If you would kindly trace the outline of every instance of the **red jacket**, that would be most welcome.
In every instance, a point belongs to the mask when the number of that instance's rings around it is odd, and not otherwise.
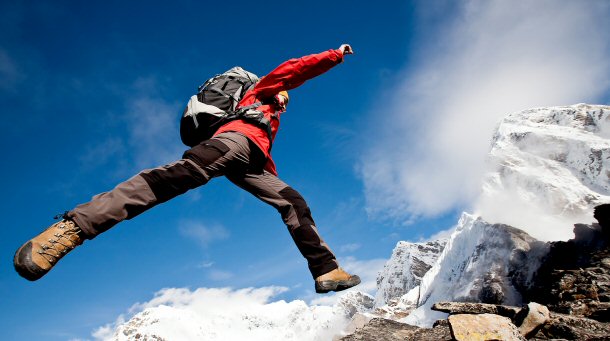
[[[246,93],[238,105],[238,109],[273,97],[281,91],[294,89],[308,80],[324,73],[343,61],[343,53],[337,49],[286,61],[260,80],[255,87]],[[268,159],[264,169],[277,176],[276,166],[270,155],[270,143],[267,131],[254,124],[241,120],[234,120],[220,127],[215,135],[229,131],[241,132],[260,148]],[[274,115],[280,109],[274,104],[263,104],[255,110],[262,111],[264,115],[271,123],[272,140],[274,139],[279,127],[281,113]]]

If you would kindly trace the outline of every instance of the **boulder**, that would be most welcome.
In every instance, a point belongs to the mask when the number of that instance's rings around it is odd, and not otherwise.
[[[373,340],[396,341],[402,341],[406,340],[415,341],[449,341],[453,340],[448,323],[441,323],[433,328],[423,328],[382,318],[373,318],[366,324],[351,334],[339,339],[341,341],[369,341]]]
[[[494,314],[510,318],[512,320],[514,319],[521,309],[521,308],[513,306],[508,306],[492,304],[462,302],[461,302],[437,302],[432,306],[432,310],[440,311],[451,314]]]
[[[534,302],[530,302],[526,307],[522,309],[517,318],[518,320],[522,320],[518,325],[519,332],[525,337],[528,338],[534,336],[543,326],[550,318],[550,313],[547,307]]]
[[[455,340],[460,341],[479,341],[494,340],[517,341],[526,340],[519,332],[518,328],[513,324],[509,318],[502,316],[491,314],[455,314],[448,317],[452,335]]]
[[[601,322],[591,319],[563,314],[550,312],[550,318],[540,331],[535,335],[536,339],[544,340],[555,339],[580,340],[610,340],[610,324]]]
[[[339,340],[344,341],[373,340],[401,341],[406,340],[411,340],[411,336],[420,328],[418,327],[382,318],[374,318],[361,328],[357,329],[355,333],[345,336]]]

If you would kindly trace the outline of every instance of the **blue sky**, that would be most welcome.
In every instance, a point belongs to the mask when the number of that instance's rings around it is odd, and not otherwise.
[[[285,60],[351,43],[356,53],[336,68],[291,92],[291,103],[272,151],[282,179],[304,194],[311,208],[321,233],[348,269],[372,270],[389,257],[397,240],[424,240],[454,225],[461,210],[474,209],[484,158],[496,122],[508,112],[538,106],[609,102],[609,5],[603,1],[525,1],[512,4],[490,1],[387,1],[368,5],[350,1],[313,1],[303,4],[267,0],[264,5],[242,1],[208,3],[200,1],[151,2],[5,1],[0,4],[0,138],[5,166],[0,169],[4,196],[0,210],[5,223],[0,232],[0,328],[9,340],[65,340],[90,338],[93,330],[116,319],[135,303],[150,300],[154,293],[165,287],[258,287],[276,285],[291,288],[278,298],[313,300],[313,281],[277,212],[221,178],[119,225],[74,251],[44,278],[31,284],[12,271],[12,254],[23,243],[53,222],[52,217],[110,188],[141,170],[174,161],[185,151],[178,137],[179,114],[199,83],[237,64],[262,76]]]

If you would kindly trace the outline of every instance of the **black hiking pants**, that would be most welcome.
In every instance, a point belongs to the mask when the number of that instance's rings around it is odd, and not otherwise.
[[[278,210],[294,241],[299,250],[306,259],[310,270],[314,278],[326,273],[338,267],[335,256],[319,234],[308,206],[300,194],[277,177],[263,169],[266,160],[260,149],[244,136],[234,131],[221,134],[186,151],[182,159],[161,167],[145,170],[128,180],[117,185],[113,190],[94,196],[90,202],[78,206],[67,214],[83,231],[87,238],[91,239],[125,219],[131,219],[144,211],[197,187],[205,184],[214,177],[225,176],[232,182]]]

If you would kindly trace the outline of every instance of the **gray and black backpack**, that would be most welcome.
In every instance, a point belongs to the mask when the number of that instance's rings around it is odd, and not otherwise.
[[[227,122],[237,117],[235,110],[237,105],[248,90],[256,84],[259,80],[258,76],[245,70],[240,67],[235,67],[208,80],[198,88],[198,93],[190,98],[182,116],[180,124],[180,134],[182,142],[186,145],[190,147],[194,146],[205,140],[211,138],[218,128]]]

